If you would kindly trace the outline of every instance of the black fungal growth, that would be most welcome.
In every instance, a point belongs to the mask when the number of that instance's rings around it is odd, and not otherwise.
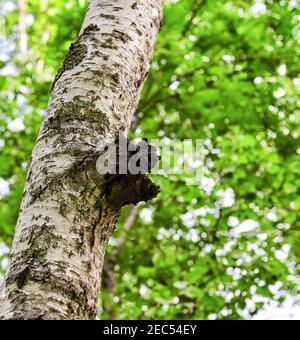
[[[127,139],[124,142],[127,144],[127,166],[130,159],[138,153],[139,153],[139,158],[137,165],[140,170],[138,174],[134,174],[130,173],[130,166],[128,166],[128,174],[120,174],[119,163],[117,163],[124,160],[120,152],[121,148],[117,147],[117,155],[116,174],[109,174],[105,175],[105,183],[104,192],[109,204],[115,208],[119,209],[127,205],[133,204],[136,205],[141,202],[147,202],[157,197],[160,191],[159,187],[151,181],[147,174],[151,174],[151,169],[154,168],[159,159],[156,148],[148,143],[148,139],[145,139],[135,147],[135,151],[130,151],[133,142]],[[117,137],[115,144],[118,146],[120,142]],[[145,167],[142,166],[144,162]]]
[[[105,196],[110,206],[118,210],[127,205],[133,204],[136,205],[141,202],[147,202],[157,197],[161,188],[152,182],[148,175],[155,166],[160,158],[157,154],[156,148],[148,143],[148,142],[145,138],[142,143],[136,144],[135,151],[130,151],[132,146],[132,141],[125,139],[125,146],[127,143],[127,150],[125,160],[127,163],[128,173],[124,174],[120,173],[120,162],[124,162],[124,155],[120,154],[120,150],[123,150],[119,146],[120,141],[117,139],[113,145],[116,147],[117,152],[115,173],[108,173],[104,176],[104,180],[101,185]],[[131,158],[139,153],[137,164],[139,172],[134,174],[130,172],[129,162]],[[97,176],[101,177],[98,173],[95,177],[95,172],[92,180],[97,181]],[[95,170],[95,164],[93,166]]]
[[[127,205],[133,204],[136,205],[141,202],[147,202],[152,199],[156,198],[160,191],[159,186],[155,185],[148,176],[139,174],[140,175],[133,175],[130,174],[126,175],[107,175],[106,180],[105,190],[105,194],[109,204],[115,208],[119,209]]]

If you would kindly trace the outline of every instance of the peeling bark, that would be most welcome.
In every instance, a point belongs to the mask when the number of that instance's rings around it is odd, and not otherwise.
[[[83,26],[76,42],[71,45],[69,53],[55,79],[48,108],[33,152],[31,165],[25,189],[12,250],[10,266],[5,278],[0,297],[0,319],[94,319],[95,315],[105,251],[107,244],[123,205],[145,200],[144,186],[140,187],[141,180],[150,185],[147,200],[155,196],[157,189],[148,179],[132,176],[110,179],[105,187],[97,185],[90,173],[91,159],[95,159],[98,141],[104,144],[120,131],[127,132],[138,103],[141,89],[148,74],[154,46],[162,22],[162,0],[91,0]],[[127,202],[125,197],[120,197],[128,192],[137,194]]]

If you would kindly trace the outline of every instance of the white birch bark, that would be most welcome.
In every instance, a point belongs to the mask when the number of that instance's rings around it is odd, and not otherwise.
[[[99,140],[105,141],[120,131],[127,132],[131,122],[131,118],[138,104],[140,92],[148,73],[155,42],[162,20],[162,0],[91,0],[81,31],[77,40],[71,47],[63,66],[55,80],[47,112],[32,154],[32,161],[26,185],[12,249],[11,263],[5,278],[0,297],[0,319],[95,319],[96,310],[105,250],[119,213],[121,204],[112,204],[92,178],[89,162],[95,154],[96,146]]]

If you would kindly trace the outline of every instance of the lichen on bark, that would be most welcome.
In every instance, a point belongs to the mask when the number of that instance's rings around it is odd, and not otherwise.
[[[92,38],[93,34],[99,31],[98,25],[92,24],[85,28],[83,32],[77,39],[74,43],[71,43],[67,56],[66,56],[62,66],[55,77],[52,87],[52,89],[53,89],[57,81],[62,75],[65,71],[73,69],[75,67],[81,63],[81,62],[85,57],[88,52],[88,49],[87,38]]]
[[[50,129],[55,130],[61,127],[62,124],[67,123],[72,123],[72,121],[80,121],[83,125],[84,123],[91,124],[97,130],[99,134],[103,134],[109,130],[110,124],[109,120],[106,114],[96,107],[95,103],[87,98],[77,96],[74,97],[72,102],[66,102],[62,103],[60,108],[56,109],[53,115],[48,120],[45,125],[45,129]]]

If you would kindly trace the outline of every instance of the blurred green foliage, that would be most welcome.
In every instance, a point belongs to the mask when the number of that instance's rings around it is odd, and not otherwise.
[[[282,292],[296,287],[299,269],[300,229],[300,145],[299,141],[300,125],[300,61],[300,14],[298,1],[165,0],[165,23],[158,41],[150,75],[143,92],[139,108],[133,121],[132,136],[164,139],[166,143],[173,139],[205,139],[205,176],[198,186],[186,186],[186,178],[173,176],[155,176],[155,181],[161,185],[162,193],[155,203],[135,209],[128,208],[124,211],[109,246],[99,310],[99,318],[138,319],[232,319],[250,317],[271,300],[282,301]],[[20,55],[18,25],[20,14],[17,6],[8,1],[1,1],[0,72],[0,241],[11,244],[31,153],[48,100],[51,83],[71,42],[75,39],[81,25],[86,8],[85,0],[33,0],[26,2],[25,20],[27,24],[28,46],[27,55]],[[6,256],[0,249],[0,259]],[[2,260],[3,267],[7,266],[7,260]]]

